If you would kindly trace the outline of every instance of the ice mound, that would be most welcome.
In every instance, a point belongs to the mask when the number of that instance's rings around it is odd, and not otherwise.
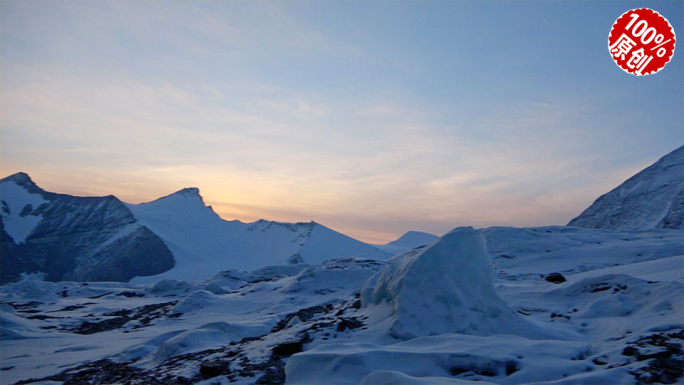
[[[359,287],[376,273],[381,270],[386,266],[386,262],[371,259],[355,258],[341,258],[328,260],[319,265],[309,265],[305,267],[297,274],[283,280],[284,285],[282,289],[282,293],[312,293],[317,295],[336,292],[353,292],[355,288]]]
[[[151,290],[157,294],[164,294],[169,295],[174,294],[178,295],[181,294],[185,294],[197,289],[194,285],[186,281],[181,281],[170,279],[163,279],[154,285]]]
[[[394,385],[398,384],[409,385],[472,385],[474,381],[441,377],[417,377],[409,376],[400,372],[392,371],[379,371],[372,372],[361,381],[359,385]],[[494,383],[486,381],[478,381],[476,385],[493,385]]]
[[[588,342],[551,340],[537,341],[510,335],[502,335],[483,337],[454,334],[421,337],[391,345],[384,346],[368,343],[337,343],[317,346],[313,349],[291,356],[285,367],[287,384],[333,384],[337,385],[366,383],[423,384],[455,384],[459,380],[484,381],[488,380],[496,383],[519,384],[554,380],[565,375],[586,374],[587,363],[582,360],[590,355],[591,346]],[[422,378],[403,382],[410,377]],[[377,371],[386,371],[382,375]]]
[[[2,303],[0,311],[0,340],[12,340],[28,338],[40,330],[33,324],[35,323],[17,315],[14,309],[10,306]]]
[[[213,293],[217,295],[227,294],[231,292],[225,290],[225,289],[216,283],[211,283],[207,285],[202,289]]]
[[[406,339],[424,336],[454,333],[484,336],[499,334],[512,334],[535,339],[550,337],[537,326],[519,316],[502,301],[495,291],[493,284],[493,268],[483,235],[471,227],[461,227],[453,230],[422,249],[414,250],[394,257],[390,265],[366,282],[362,290],[362,306],[373,313],[373,308],[391,307],[392,318],[389,332],[392,337]]]
[[[210,306],[219,298],[216,294],[205,290],[197,290],[189,295],[174,306],[173,311],[175,313],[186,314],[191,313]]]
[[[46,274],[39,273],[35,274],[21,274],[21,279],[17,282],[3,285],[3,300],[22,300],[45,301],[51,301],[57,299],[54,290],[55,284],[51,282],[44,282],[45,275]]]
[[[234,335],[240,338],[250,338],[259,337],[268,334],[271,328],[270,325],[264,325],[257,322],[249,323],[239,323],[217,322],[213,322],[201,326],[200,329],[215,329],[228,334]]]
[[[576,275],[569,280],[570,284],[544,293],[545,298],[554,299],[554,307],[548,310],[553,313],[567,314],[582,321],[582,325],[588,329],[587,333],[618,338],[628,333],[635,334],[654,328],[682,328],[684,317],[684,284],[677,281],[649,281],[623,274],[598,274],[602,271],[615,271],[616,267]],[[678,270],[681,275],[681,265],[673,268]],[[653,263],[649,263],[644,266],[658,266]],[[643,269],[644,264],[637,264]],[[669,258],[675,261],[680,258]],[[620,320],[619,324],[614,320]]]

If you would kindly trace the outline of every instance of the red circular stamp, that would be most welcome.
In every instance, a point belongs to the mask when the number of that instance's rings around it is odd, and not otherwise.
[[[613,25],[608,38],[609,53],[618,66],[627,72],[638,76],[658,73],[668,63],[673,55],[675,47],[675,33],[668,20],[655,11],[647,8],[631,9],[621,15]]]

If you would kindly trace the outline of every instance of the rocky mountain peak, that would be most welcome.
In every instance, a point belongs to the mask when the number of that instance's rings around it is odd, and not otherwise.
[[[36,185],[27,173],[19,172],[2,179],[0,179],[0,184],[13,183],[24,188],[28,192],[32,194],[43,194],[46,192]]]

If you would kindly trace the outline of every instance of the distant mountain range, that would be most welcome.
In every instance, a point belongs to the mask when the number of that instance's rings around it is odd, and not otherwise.
[[[200,280],[227,269],[253,270],[275,264],[320,263],[328,259],[350,257],[384,259],[392,254],[351,238],[314,222],[290,224],[262,220],[252,223],[222,220],[210,207],[205,205],[197,188],[187,188],[152,202],[135,205],[124,203],[114,196],[100,197],[78,197],[48,192],[40,188],[24,173],[18,173],[0,180],[1,215],[0,219],[1,239],[0,279],[3,284],[15,280],[24,272],[43,272],[50,281],[72,280],[77,281],[128,281],[135,278],[139,281],[157,281],[163,278]]]
[[[18,173],[0,180],[0,231],[0,284],[15,281],[24,273],[42,272],[49,281],[133,281],[139,283],[156,282],[162,279],[202,280],[228,269],[251,271],[267,266],[290,264],[319,264],[329,259],[344,258],[383,259],[431,242],[438,237],[432,234],[410,231],[398,239],[385,245],[370,245],[349,237],[317,223],[284,223],[262,220],[252,223],[224,220],[205,204],[197,188],[187,188],[149,203],[127,204],[113,196],[99,197],[79,197],[48,192],[40,188],[24,173]],[[605,229],[650,229],[655,228],[682,229],[684,178],[684,145],[598,199],[578,217],[569,222],[569,226]]]
[[[635,175],[614,189],[598,198],[594,203],[577,217],[568,222],[568,226],[603,229],[650,229],[654,228],[683,229],[684,205],[684,145],[666,155],[650,166]]]

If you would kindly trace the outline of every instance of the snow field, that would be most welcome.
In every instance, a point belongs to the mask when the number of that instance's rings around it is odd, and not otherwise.
[[[0,384],[11,384],[23,379],[45,377],[86,362],[105,358],[138,368],[191,378],[198,373],[200,361],[221,356],[207,349],[239,349],[238,361],[230,363],[234,373],[240,370],[243,357],[255,365],[266,365],[276,345],[310,336],[302,352],[282,359],[288,384],[335,383],[480,384],[565,383],[594,384],[635,382],[632,373],[650,362],[623,355],[624,348],[647,336],[683,330],[684,308],[682,239],[680,231],[666,230],[631,232],[549,227],[524,229],[496,228],[481,230],[459,228],[430,244],[383,261],[364,259],[337,259],[317,265],[285,265],[268,267],[249,273],[229,269],[203,281],[163,281],[153,284],[44,282],[37,276],[26,276],[22,281],[1,287],[3,325],[1,360]],[[117,318],[120,311],[136,312],[147,306],[162,306],[160,316],[146,323],[133,318],[121,327],[87,335],[72,332],[85,322],[101,322]],[[568,280],[560,285],[545,281],[544,274],[560,271]],[[340,330],[340,320],[354,318],[362,322],[362,328]],[[231,383],[226,375],[196,383]],[[236,383],[255,383],[257,377],[234,377]],[[325,309],[306,312],[302,318],[291,314],[307,309]],[[663,348],[639,347],[644,354]],[[352,306],[358,293],[362,297],[357,308]],[[164,366],[171,360],[180,360],[173,367]],[[11,332],[27,338],[13,339]],[[198,354],[203,358],[179,358]],[[285,319],[282,329],[275,329]]]

